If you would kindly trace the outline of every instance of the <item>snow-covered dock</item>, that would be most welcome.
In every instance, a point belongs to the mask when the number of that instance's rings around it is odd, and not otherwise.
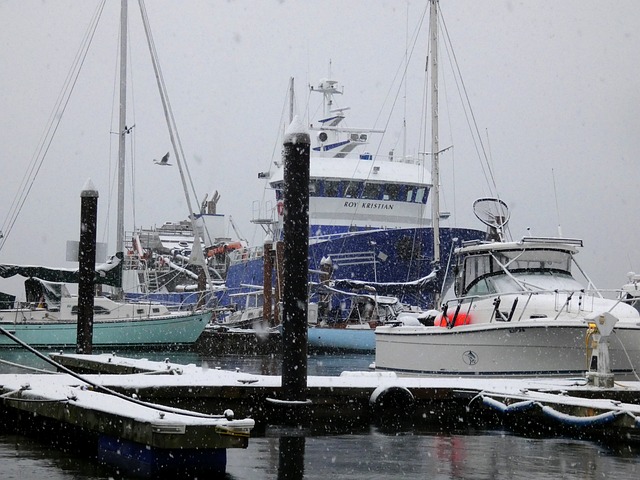
[[[255,422],[251,419],[235,420],[230,410],[216,416],[142,402],[136,395],[125,396],[101,388],[95,377],[87,383],[70,374],[2,374],[0,378],[0,395],[3,401],[0,411],[0,419],[4,426],[12,425],[20,431],[31,429],[36,432],[54,429],[61,435],[76,436],[94,445],[94,453],[100,461],[141,476],[154,476],[159,473],[190,471],[225,472],[227,448],[246,448]]]
[[[331,430],[351,427],[355,424],[383,423],[387,420],[404,420],[432,426],[454,426],[461,423],[470,426],[492,422],[533,432],[550,434],[555,432],[580,436],[592,435],[636,442],[640,439],[640,382],[616,382],[612,389],[590,386],[585,378],[503,378],[483,377],[463,378],[442,376],[426,377],[406,377],[387,372],[344,372],[339,376],[308,376],[306,389],[308,425]],[[126,358],[112,355],[64,355],[53,355],[56,361],[73,370],[93,373],[87,378],[127,395],[135,394],[148,401],[201,411],[214,411],[221,408],[233,408],[238,415],[252,417],[259,425],[279,423],[277,403],[282,393],[280,376],[254,374],[188,365]]]

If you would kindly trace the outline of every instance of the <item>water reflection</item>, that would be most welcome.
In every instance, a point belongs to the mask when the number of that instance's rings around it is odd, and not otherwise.
[[[347,433],[331,434],[324,432],[271,427],[254,432],[247,449],[229,449],[225,480],[264,479],[306,479],[348,478],[353,480],[391,478],[421,479],[426,478],[451,479],[469,478],[480,479],[537,479],[576,478],[592,480],[603,478],[640,478],[640,449],[622,443],[615,448],[590,442],[559,438],[527,438],[500,431],[449,430],[439,431],[410,427],[402,429],[379,428],[365,425]],[[32,477],[56,480],[104,480],[108,478],[122,478],[74,452],[62,452],[30,438],[4,433],[0,424],[0,478],[22,480],[28,471]],[[281,363],[279,355],[206,357],[193,352],[118,352],[124,356],[162,360],[168,358],[173,362],[241,370],[250,373],[279,374]],[[367,370],[373,355],[313,355],[309,357],[309,375],[336,375],[345,370]],[[47,367],[30,354],[14,351],[0,351],[0,358]],[[0,365],[3,372],[16,368]],[[336,417],[331,422],[340,423],[343,419]]]
[[[305,436],[284,436],[279,438],[279,449],[278,480],[302,480],[304,476]]]

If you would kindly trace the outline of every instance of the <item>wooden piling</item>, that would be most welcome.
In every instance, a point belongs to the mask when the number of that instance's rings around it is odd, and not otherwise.
[[[270,235],[264,240],[264,251],[263,256],[264,260],[263,283],[263,321],[269,323],[267,324],[271,327],[275,326],[275,321],[272,314],[272,283],[273,261],[272,249],[273,241]]]
[[[304,401],[306,397],[307,377],[307,346],[308,266],[309,194],[310,138],[300,121],[296,117],[289,127],[284,140],[284,222],[283,226],[284,240],[284,277],[283,306],[283,326],[282,330],[283,350],[282,380],[283,392],[286,401]]]
[[[79,265],[78,304],[77,338],[76,353],[92,354],[93,328],[93,318],[95,287],[96,234],[98,192],[89,179],[81,192],[81,217],[79,251],[78,257]]]

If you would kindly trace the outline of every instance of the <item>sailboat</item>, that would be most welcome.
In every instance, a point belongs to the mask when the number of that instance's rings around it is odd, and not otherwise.
[[[212,311],[208,309],[194,309],[190,311],[170,311],[167,306],[156,302],[123,302],[122,281],[124,233],[125,137],[132,130],[126,126],[127,0],[122,0],[121,13],[119,141],[117,227],[117,254],[95,270],[99,273],[110,272],[109,279],[102,275],[96,275],[95,283],[113,287],[110,297],[96,296],[94,300],[93,345],[103,347],[133,347],[168,346],[175,347],[192,344],[197,340],[211,319]],[[63,283],[78,283],[77,270],[69,270],[27,265],[0,265],[0,276],[6,277],[21,275],[26,277],[27,301],[0,311],[0,327],[20,340],[33,346],[44,347],[68,347],[76,345],[78,306],[78,297],[69,294]],[[0,339],[0,347],[18,346],[10,337],[2,335]],[[148,23],[143,13],[143,20],[147,29]],[[166,108],[165,96],[161,95]]]
[[[498,198],[480,198],[474,204],[474,213],[488,228],[487,240],[465,242],[455,250],[454,262],[456,274],[454,285],[455,297],[447,300],[427,318],[416,321],[411,319],[379,327],[375,330],[375,369],[383,371],[393,371],[406,374],[469,376],[563,376],[592,374],[627,379],[638,379],[637,370],[640,366],[640,315],[637,310],[622,302],[623,298],[609,299],[595,288],[574,258],[583,244],[580,239],[556,237],[524,237],[517,241],[507,239],[506,228],[510,215],[506,203]],[[437,80],[437,28],[438,0],[431,0],[432,64],[432,78]],[[576,269],[589,283],[584,286],[576,277]],[[434,152],[438,151],[436,125],[433,136]]]

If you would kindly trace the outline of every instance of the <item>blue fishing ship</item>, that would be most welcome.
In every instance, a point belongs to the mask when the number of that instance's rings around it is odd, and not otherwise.
[[[419,158],[395,156],[393,152],[383,155],[375,155],[367,151],[371,136],[381,131],[343,127],[348,108],[336,108],[334,98],[344,92],[336,80],[324,79],[310,89],[323,95],[323,117],[309,126],[313,144],[310,161],[309,206],[309,279],[311,283],[330,283],[352,290],[365,288],[378,294],[395,296],[404,303],[431,309],[441,294],[449,287],[452,276],[449,271],[448,260],[455,246],[464,241],[485,238],[485,232],[480,230],[440,226],[449,215],[439,211],[439,202],[428,202],[437,182],[431,176],[433,154]],[[264,245],[248,249],[238,249],[232,253],[226,279],[227,295],[262,287],[264,279]],[[284,173],[282,162],[276,160],[269,171],[258,173],[275,195],[254,221],[264,227],[267,243],[281,239],[283,217]],[[274,247],[274,266],[281,262],[281,252]],[[277,274],[272,277],[276,293],[280,279]],[[232,303],[231,297],[222,297],[222,303]],[[341,308],[337,299],[338,303],[328,309]]]

